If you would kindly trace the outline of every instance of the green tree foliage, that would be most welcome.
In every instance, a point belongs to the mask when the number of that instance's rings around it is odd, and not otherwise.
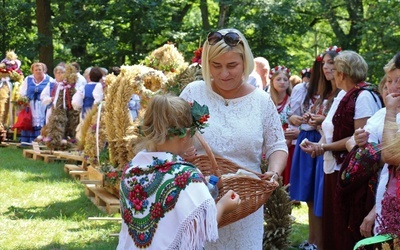
[[[78,61],[83,68],[94,65],[110,68],[115,65],[134,64],[142,60],[153,50],[168,42],[174,43],[188,61],[192,58],[194,50],[201,46],[208,32],[224,27],[234,27],[242,31],[246,36],[255,56],[265,56],[270,62],[271,66],[285,65],[298,73],[302,68],[311,66],[315,57],[331,44],[356,51],[363,55],[370,66],[369,81],[377,83],[383,75],[382,68],[397,51],[400,39],[399,22],[400,5],[396,1],[358,0],[285,0],[281,1],[267,0],[143,0],[51,0],[52,16],[52,30],[54,50],[54,63]],[[14,49],[22,61],[25,74],[29,73],[29,67],[32,62],[39,60],[39,52],[41,47],[36,20],[36,6],[34,0],[3,0],[0,10],[1,52],[4,57],[6,50]]]

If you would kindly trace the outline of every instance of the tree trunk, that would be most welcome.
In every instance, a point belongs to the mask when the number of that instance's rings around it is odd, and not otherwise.
[[[38,30],[38,37],[39,45],[38,43],[39,51],[39,61],[45,64],[48,68],[48,73],[52,74],[53,68],[53,41],[52,36],[51,13],[51,0],[36,0],[36,15]]]
[[[2,12],[1,18],[2,19],[0,19],[2,23],[0,26],[0,31],[2,35],[1,44],[1,55],[6,55],[6,50],[8,47],[6,43],[7,39],[7,33],[6,31],[8,27],[7,22],[7,13],[8,15],[6,8],[6,1],[4,0],[2,2],[3,11],[0,12],[1,14]],[[2,56],[1,58],[3,58]]]
[[[337,4],[335,0],[326,1],[320,0],[321,5],[327,10],[327,18],[333,30],[338,41],[338,46],[349,50],[358,51],[361,45],[362,27],[360,24],[364,22],[364,17],[363,5],[362,0],[350,0],[343,3]],[[350,27],[348,32],[345,32],[341,25],[341,21],[350,21]],[[345,19],[339,14],[341,8],[345,8],[349,14],[349,18]]]
[[[187,15],[188,11],[192,8],[193,4],[189,2],[190,3],[186,3],[183,7],[181,7],[179,12],[173,14],[171,20],[171,25],[172,23],[171,30],[180,30],[183,23],[183,20],[186,15]]]
[[[200,7],[202,20],[203,30],[209,31],[210,29],[209,14],[208,9],[207,0],[200,0]]]
[[[219,13],[218,26],[219,29],[224,28],[224,26],[226,22],[229,15],[229,5],[222,3],[219,4],[220,9]]]

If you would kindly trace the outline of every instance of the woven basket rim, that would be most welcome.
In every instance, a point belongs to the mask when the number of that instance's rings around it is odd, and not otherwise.
[[[235,210],[223,215],[218,225],[220,228],[237,221],[253,213],[263,206],[269,198],[274,190],[280,185],[272,178],[266,179],[268,180],[258,179],[246,175],[228,176],[223,176],[225,170],[234,171],[235,174],[238,169],[242,169],[251,172],[261,178],[261,174],[251,170],[244,168],[229,160],[222,157],[216,157],[213,153],[210,147],[204,139],[199,133],[195,133],[196,137],[206,152],[206,155],[199,155],[192,163],[197,166],[204,175],[209,174],[214,174],[221,177],[218,186],[220,189],[220,193],[216,201],[218,202],[221,197],[229,190],[231,189],[238,193],[241,199],[241,203]]]

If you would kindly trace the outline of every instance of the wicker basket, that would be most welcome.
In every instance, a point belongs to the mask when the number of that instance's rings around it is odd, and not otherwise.
[[[230,224],[239,220],[258,210],[268,200],[272,193],[279,185],[275,180],[261,180],[246,176],[231,176],[225,177],[218,182],[219,192],[218,201],[227,191],[232,190],[239,194],[241,201],[240,205],[231,212],[223,215],[218,225],[220,228]],[[236,173],[240,168],[260,176],[260,174],[242,167],[228,160],[221,157],[215,157],[210,147],[199,133],[196,133],[196,136],[205,150],[207,155],[199,155],[192,163],[200,169],[204,176],[215,175],[219,177],[222,175],[230,173]]]

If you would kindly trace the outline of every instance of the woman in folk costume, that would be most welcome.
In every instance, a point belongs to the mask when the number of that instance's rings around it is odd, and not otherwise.
[[[21,143],[31,143],[40,133],[41,128],[45,125],[45,116],[46,106],[41,103],[40,96],[43,90],[53,79],[53,78],[46,74],[47,70],[47,67],[44,63],[38,62],[31,64],[31,73],[33,74],[26,77],[20,89],[20,97],[26,97],[29,99],[29,103],[32,114],[32,121],[33,131],[23,130],[21,132]]]
[[[205,241],[215,241],[218,237],[218,221],[224,212],[228,212],[234,209],[240,202],[239,196],[231,190],[216,204],[207,187],[203,176],[196,166],[184,161],[181,157],[192,146],[193,136],[197,131],[204,127],[208,116],[208,110],[196,103],[192,105],[179,97],[158,95],[153,97],[146,110],[141,128],[143,139],[136,147],[139,152],[129,163],[123,172],[120,187],[120,193],[121,213],[123,220],[117,249],[137,249],[141,248],[154,249],[203,249]],[[198,121],[192,114],[205,109],[204,114]]]
[[[313,158],[308,154],[302,151],[299,145],[305,138],[316,143],[322,138],[317,126],[324,120],[316,115],[323,113],[314,105],[317,101],[319,97],[318,93],[319,85],[328,83],[321,80],[321,71],[322,65],[321,61],[316,58],[313,64],[312,71],[309,82],[303,82],[294,86],[290,100],[290,104],[291,112],[289,120],[292,125],[297,126],[300,130],[294,149],[293,156],[291,163],[290,182],[290,195],[293,200],[302,201],[306,202],[308,207],[309,231],[308,238],[300,244],[299,249],[314,249],[321,245],[320,226],[320,218],[321,214],[317,215],[314,209],[315,206],[314,199],[316,191],[315,185],[316,183],[317,161],[322,159]],[[314,116],[311,118],[311,113]]]
[[[391,93],[386,96],[386,111],[382,147],[382,159],[387,164],[388,172],[388,179],[386,183],[386,188],[381,203],[381,213],[377,219],[379,225],[377,228],[378,234],[390,234],[392,238],[396,238],[395,244],[397,248],[400,247],[400,169],[400,152],[399,147],[400,139],[398,118],[397,120],[400,107],[400,93]],[[400,70],[400,54],[398,54],[396,66]],[[398,78],[396,82],[400,81]]]
[[[348,153],[346,149],[346,143],[351,137],[356,129],[363,127],[371,116],[382,107],[379,97],[373,92],[368,90],[369,85],[365,82],[368,66],[364,59],[358,53],[351,51],[343,51],[332,60],[326,69],[332,73],[337,87],[341,90],[335,99],[322,125],[323,136],[319,143],[309,142],[305,142],[300,145],[304,151],[310,154],[314,157],[324,154],[324,170],[323,221],[323,249],[352,249],[355,244],[361,237],[359,229],[363,219],[371,209],[374,204],[362,205],[359,200],[349,199],[350,195],[338,195],[337,188],[338,180],[340,170],[347,167],[344,161]],[[347,212],[348,216],[344,216]]]
[[[72,104],[75,110],[81,109],[82,111],[81,115],[81,119],[84,119],[86,112],[91,109],[93,105],[101,102],[103,98],[103,90],[102,85],[100,82],[104,74],[99,67],[93,67],[90,71],[89,78],[90,76],[90,81],[84,87],[83,91],[77,90],[72,99]]]
[[[59,65],[55,67],[53,72],[54,72],[55,79],[48,84],[44,89],[41,94],[40,98],[42,102],[42,104],[46,106],[47,107],[46,112],[46,124],[48,124],[49,118],[52,112],[52,111],[56,106],[57,101],[58,97],[58,91],[59,93],[58,87],[63,84],[64,75],[65,71],[65,67]]]
[[[89,74],[90,81],[84,86],[83,91],[77,89],[77,92],[73,95],[72,100],[72,105],[75,110],[81,110],[80,123],[77,128],[77,132],[76,137],[79,139],[81,135],[80,129],[86,114],[92,107],[93,105],[98,104],[103,100],[103,87],[100,82],[104,74],[99,67],[92,67]]]

